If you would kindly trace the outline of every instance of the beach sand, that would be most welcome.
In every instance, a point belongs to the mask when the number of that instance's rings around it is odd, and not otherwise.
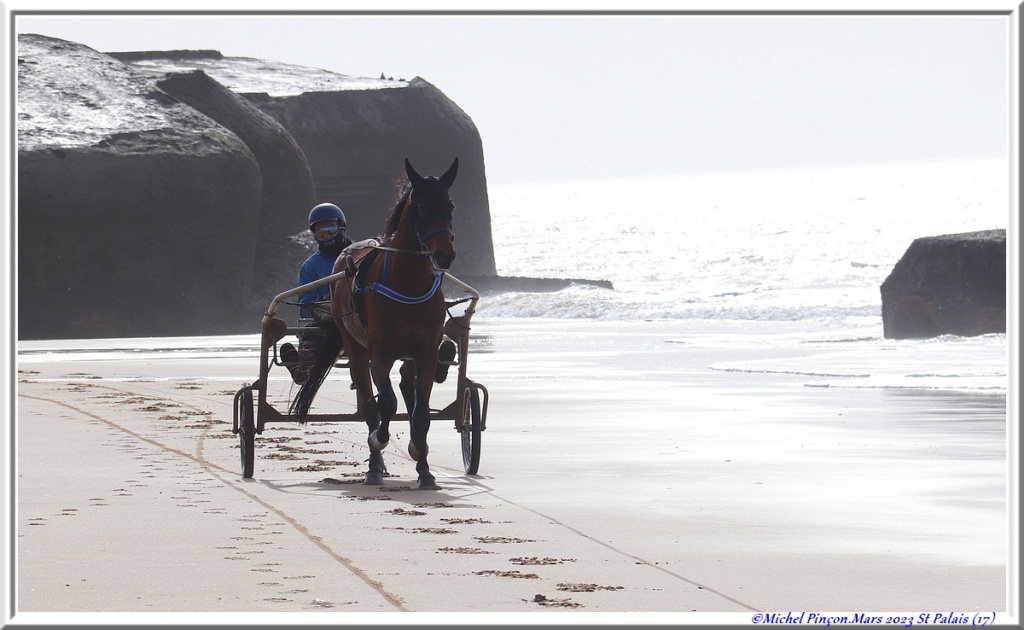
[[[687,622],[689,613],[727,613],[747,623],[757,611],[899,611],[915,613],[998,612],[1007,609],[1006,396],[817,386],[805,375],[716,371],[715,363],[806,352],[798,348],[750,349],[736,330],[729,344],[702,344],[705,333],[684,322],[606,323],[476,319],[468,364],[469,376],[489,388],[490,400],[479,475],[464,475],[458,437],[450,422],[435,422],[430,432],[431,462],[440,490],[420,492],[406,448],[407,426],[399,422],[385,456],[390,476],[382,488],[361,485],[367,451],[363,423],[269,425],[257,441],[255,479],[241,479],[237,437],[230,432],[234,392],[259,374],[254,352],[68,354],[58,361],[36,352],[19,357],[17,392],[16,611],[31,621],[32,613],[127,612],[194,613],[422,613],[393,620],[434,619],[429,613],[475,613],[481,622],[515,623],[542,614],[596,615],[594,621]],[[313,410],[353,411],[355,402],[345,372],[337,370]],[[282,368],[272,372],[271,397],[282,410],[291,384]],[[436,387],[432,402],[436,408],[454,399],[454,378]],[[75,347],[77,342],[25,342],[21,350]]]

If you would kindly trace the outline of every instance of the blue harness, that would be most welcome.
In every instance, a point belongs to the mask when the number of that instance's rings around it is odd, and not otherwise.
[[[377,292],[399,303],[412,305],[422,303],[430,299],[436,292],[440,286],[444,275],[444,271],[433,271],[434,280],[430,289],[422,295],[417,297],[412,297],[399,293],[387,286],[387,261],[389,250],[385,249],[381,282],[376,282],[366,287],[355,286],[353,290],[355,294],[362,294],[370,292]]]

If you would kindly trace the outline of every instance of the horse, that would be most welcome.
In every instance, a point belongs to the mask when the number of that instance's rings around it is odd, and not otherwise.
[[[352,255],[343,253],[335,262],[334,273],[346,271],[349,275],[331,284],[331,307],[334,326],[329,326],[322,344],[313,351],[309,376],[294,397],[291,411],[305,418],[314,396],[342,350],[346,351],[352,381],[362,402],[362,413],[368,428],[369,466],[363,483],[381,486],[386,471],[382,452],[390,441],[389,424],[397,409],[397,400],[389,375],[396,361],[402,360],[399,385],[412,427],[408,451],[416,463],[419,489],[437,489],[436,480],[429,470],[427,436],[430,425],[429,401],[438,364],[438,353],[447,307],[440,286],[445,271],[450,268],[456,256],[451,225],[455,206],[448,193],[457,175],[458,157],[441,177],[421,176],[405,158],[405,176],[400,180],[397,200],[386,220],[378,245],[354,267]]]

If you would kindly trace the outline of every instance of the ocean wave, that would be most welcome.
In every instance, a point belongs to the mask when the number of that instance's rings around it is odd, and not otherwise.
[[[703,296],[652,291],[621,291],[577,283],[559,291],[531,293],[523,292],[485,292],[477,307],[477,312],[484,316],[521,318],[544,317],[560,319],[587,319],[613,321],[660,320],[737,320],[790,322],[795,321],[813,321],[822,324],[843,322],[860,318],[878,318],[880,328],[880,304],[861,304],[839,305],[818,295],[818,300],[795,300],[789,296],[771,296],[752,291]]]
[[[850,317],[881,315],[880,286],[915,238],[1007,226],[1009,218],[1008,164],[1001,159],[953,163],[917,164],[609,180],[598,182],[561,182],[493,188],[489,193],[496,269],[499,275],[547,278],[586,278],[611,281],[614,292],[580,285],[552,294],[494,294],[481,301],[479,311],[497,316],[596,319],[747,319],[755,321],[843,320]],[[665,204],[664,190],[684,191],[678,203]],[[531,235],[525,248],[523,234]]]

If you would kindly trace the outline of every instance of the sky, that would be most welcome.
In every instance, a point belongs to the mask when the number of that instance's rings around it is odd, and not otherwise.
[[[1001,158],[1009,154],[1011,15],[805,15],[728,13],[717,15],[502,15],[256,15],[64,14],[53,12],[40,16],[14,15],[14,29],[71,40],[101,51],[215,49],[227,56],[253,57],[320,68],[352,76],[408,78],[419,76],[436,86],[473,119],[482,137],[488,182],[492,185],[532,182],[802,167]]]

